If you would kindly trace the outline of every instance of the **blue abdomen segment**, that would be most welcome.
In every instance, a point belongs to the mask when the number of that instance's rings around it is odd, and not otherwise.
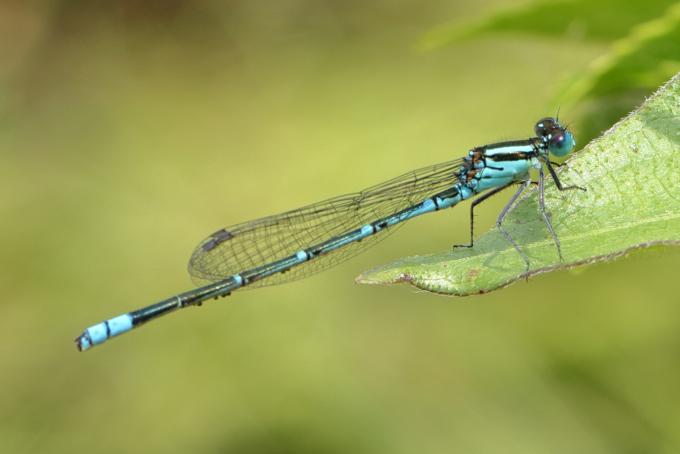
[[[124,314],[119,316],[92,326],[86,329],[82,335],[78,339],[78,346],[79,350],[83,351],[100,344],[110,338],[131,330],[133,327],[132,315],[128,314]]]
[[[126,332],[160,316],[191,305],[197,305],[208,299],[228,295],[231,291],[244,285],[244,279],[238,274],[220,282],[183,293],[160,302],[107,320],[87,328],[76,340],[77,347],[81,351],[87,350],[94,346],[99,345],[111,338]]]

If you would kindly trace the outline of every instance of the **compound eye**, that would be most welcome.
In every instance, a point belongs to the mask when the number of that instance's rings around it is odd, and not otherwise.
[[[543,137],[547,135],[554,129],[557,127],[557,121],[551,117],[547,117],[542,119],[537,122],[534,129],[535,133],[538,137]]]
[[[557,157],[561,157],[567,154],[573,149],[575,145],[575,141],[572,134],[567,131],[558,131],[553,134],[550,138],[549,147],[550,152]]]
[[[550,142],[551,146],[555,147],[559,149],[563,148],[565,141],[565,135],[561,132],[557,132],[551,137]]]

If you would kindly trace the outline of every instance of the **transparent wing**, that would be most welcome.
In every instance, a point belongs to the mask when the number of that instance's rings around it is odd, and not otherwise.
[[[199,282],[221,280],[231,275],[281,259],[394,213],[420,202],[426,198],[452,186],[457,180],[457,173],[462,163],[460,159],[414,170],[360,192],[340,196],[294,210],[227,227],[214,233],[199,244],[189,261],[189,272]],[[306,262],[286,272],[253,283],[252,288],[292,281],[315,273],[333,266],[366,249],[395,230],[395,226],[372,236]]]

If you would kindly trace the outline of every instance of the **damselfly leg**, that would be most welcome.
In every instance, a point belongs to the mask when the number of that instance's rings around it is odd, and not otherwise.
[[[549,213],[546,208],[545,201],[545,173],[542,166],[539,169],[538,181],[536,182],[529,180],[524,181],[502,210],[496,222],[496,226],[503,235],[518,253],[525,263],[525,267],[528,272],[530,266],[530,262],[527,256],[510,234],[502,225],[503,221],[525,189],[532,184],[538,185],[539,211],[556,247],[560,261],[564,260],[562,253],[560,240],[553,227]],[[510,183],[496,188],[487,193],[480,196],[471,203],[470,210],[470,242],[467,244],[458,244],[453,246],[454,250],[459,247],[470,248],[474,247],[474,211],[476,206],[487,200],[491,197],[506,189],[515,182]],[[564,191],[576,189],[584,191],[587,189],[576,185],[564,186],[561,182],[552,165],[562,166],[560,164],[547,161],[545,163],[548,170],[559,191]]]
[[[527,272],[530,265],[529,259],[509,233],[502,226],[503,221],[512,208],[516,201],[527,187],[532,184],[532,180],[528,179],[521,183],[518,189],[500,213],[496,222],[496,226],[501,233],[512,245],[521,257],[525,263],[525,268]]]
[[[473,200],[470,207],[470,242],[467,244],[459,244],[453,245],[453,249],[460,248],[472,248],[474,245],[474,211],[475,207],[491,197],[506,189],[515,182],[510,183],[492,190],[489,192]]]

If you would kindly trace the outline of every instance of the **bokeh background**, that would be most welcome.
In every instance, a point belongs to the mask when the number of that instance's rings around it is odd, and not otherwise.
[[[670,453],[680,451],[680,255],[673,249],[646,250],[617,261],[545,275],[481,297],[449,298],[417,292],[406,286],[366,287],[352,281],[361,271],[402,256],[441,251],[468,238],[467,207],[417,219],[367,253],[328,272],[288,285],[235,293],[232,297],[174,314],[87,353],[77,353],[72,340],[88,325],[193,287],[185,266],[194,245],[217,228],[360,189],[414,168],[459,157],[472,145],[528,136],[537,118],[557,112],[573,126],[581,144],[597,135],[677,70],[677,8],[671,1],[571,1],[553,2],[416,0],[32,1],[0,2],[0,284],[0,451],[4,453],[120,452],[289,453]],[[479,233],[490,227],[505,200],[498,196],[478,211]]]

